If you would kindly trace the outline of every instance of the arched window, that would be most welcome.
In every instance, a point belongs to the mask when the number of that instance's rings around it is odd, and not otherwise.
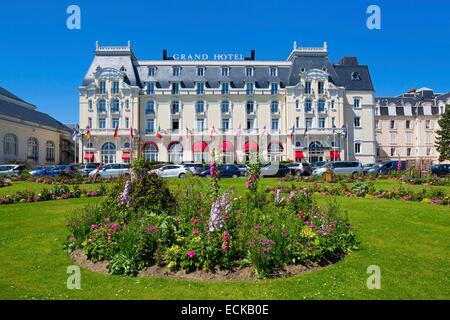
[[[268,147],[268,152],[269,160],[272,162],[278,162],[282,160],[282,154],[284,150],[284,149],[281,143],[279,142],[272,142],[274,143],[270,143]]]
[[[51,163],[55,162],[55,144],[51,141],[47,141],[46,144],[46,161],[47,163]]]
[[[111,112],[114,113],[119,113],[120,107],[120,103],[118,99],[114,99],[112,102],[111,107]]]
[[[34,162],[38,162],[39,158],[39,149],[38,140],[35,138],[29,138],[27,144],[27,158],[30,160]]]
[[[204,101],[201,100],[196,102],[196,113],[201,113],[205,112],[205,106]]]
[[[109,142],[104,144],[103,145],[101,151],[102,159],[103,164],[114,163],[116,162],[116,147],[114,143]]]
[[[169,148],[169,162],[176,163],[181,163],[183,159],[183,149],[182,145],[179,142],[175,142],[170,144],[168,150]]]
[[[306,99],[305,104],[305,112],[311,112],[312,110],[312,100],[308,99]]]
[[[322,99],[321,98],[318,102],[318,112],[322,112],[322,114],[325,110],[325,101]]]
[[[102,99],[98,101],[97,111],[100,112],[106,112],[106,100]]]
[[[11,134],[6,134],[4,137],[4,154],[7,156],[17,156],[17,138],[15,135]]]
[[[156,144],[152,142],[153,143],[147,143],[144,149],[144,152],[143,152],[145,160],[149,162],[157,162],[158,160],[158,148]]]

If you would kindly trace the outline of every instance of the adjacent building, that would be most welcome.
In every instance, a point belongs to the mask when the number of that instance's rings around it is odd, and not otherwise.
[[[230,55],[218,55],[216,60],[190,60],[189,54],[185,60],[178,60],[181,55],[169,57],[164,49],[162,60],[138,60],[132,51],[130,43],[126,46],[100,46],[97,41],[94,58],[79,89],[80,97],[80,128],[85,134],[79,148],[81,158],[85,161],[109,163],[114,162],[128,162],[139,154],[151,161],[168,161],[175,162],[188,161],[205,162],[213,158],[229,162],[242,162],[257,153],[265,160],[288,160],[307,161],[356,159],[364,163],[374,162],[376,157],[375,138],[375,102],[374,91],[368,67],[359,63],[357,57],[345,57],[335,64],[330,61],[326,42],[322,47],[312,48],[298,47],[296,42],[286,61],[257,61],[253,50],[250,57],[234,60],[227,60]]]
[[[23,163],[32,167],[40,165],[53,165],[73,161],[73,151],[72,154],[72,161],[67,153],[71,150],[73,144],[71,141],[71,130],[64,125],[48,115],[37,111],[35,106],[23,100],[0,86],[0,163]]]
[[[450,93],[444,94],[439,94],[428,88],[420,88],[422,89],[413,90],[395,97],[380,97],[376,98],[376,111],[375,124],[377,145],[376,150],[378,161],[389,160],[404,160],[429,164],[438,161],[439,155],[435,147],[436,130],[439,130],[438,119],[445,111],[445,107],[450,104]]]

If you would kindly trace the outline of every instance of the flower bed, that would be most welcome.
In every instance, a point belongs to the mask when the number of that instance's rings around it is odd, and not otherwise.
[[[20,191],[15,193],[11,195],[4,196],[0,196],[0,205],[6,204],[10,204],[32,202],[55,200],[63,200],[72,198],[91,197],[104,196],[106,193],[106,187],[102,184],[97,190],[89,191],[83,190],[76,186],[71,189],[66,185],[59,185],[55,186],[51,189],[44,189],[40,192],[28,191]]]
[[[114,179],[109,179],[98,176],[94,179],[91,177],[87,177],[79,175],[61,175],[59,176],[30,176],[25,179],[18,177],[16,178],[20,181],[26,181],[52,185],[78,185],[83,184],[104,183],[109,183]]]
[[[219,176],[212,165],[210,184],[206,184],[196,178],[190,177],[186,187],[168,187],[164,180],[155,175],[147,175],[138,180],[115,183],[104,202],[96,206],[86,207],[83,211],[75,213],[68,221],[70,235],[64,247],[70,252],[81,249],[91,262],[107,261],[108,273],[123,275],[137,275],[139,271],[152,266],[157,267],[164,266],[174,272],[180,270],[191,272],[198,270],[210,272],[241,270],[251,268],[257,277],[274,277],[285,266],[329,263],[337,261],[357,247],[357,243],[346,218],[341,215],[338,204],[332,201],[324,208],[320,208],[313,200],[310,192],[303,190],[291,190],[288,194],[279,190],[269,194],[258,189],[258,178],[249,171],[248,191],[239,196],[231,190],[220,190],[218,182]]]
[[[8,178],[6,178],[0,177],[0,187],[6,187],[11,185],[11,180]]]

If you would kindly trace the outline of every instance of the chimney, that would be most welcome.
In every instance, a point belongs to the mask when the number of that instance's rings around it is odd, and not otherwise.
[[[255,50],[251,50],[251,55],[250,59],[253,60],[255,60]]]
[[[167,60],[167,50],[165,49],[163,49],[162,54],[162,60]]]

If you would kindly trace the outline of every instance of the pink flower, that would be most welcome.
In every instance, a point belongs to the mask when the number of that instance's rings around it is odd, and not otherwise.
[[[93,225],[91,226],[91,230],[97,230],[99,228],[98,224]]]
[[[196,256],[196,252],[194,250],[190,250],[187,254],[188,257],[192,259],[192,258]]]
[[[231,239],[231,235],[227,232],[225,231],[223,234],[223,240],[225,241],[229,241]]]
[[[315,228],[315,225],[311,223],[309,226],[312,230],[313,229]]]
[[[194,228],[194,234],[197,235],[201,232],[200,231],[197,227],[195,230]]]
[[[255,229],[258,230],[262,229],[261,228],[261,226],[259,225],[255,225]]]
[[[197,218],[192,218],[191,221],[192,226],[193,226],[199,223],[201,220]]]
[[[210,167],[210,173],[211,177],[216,177],[217,175],[216,167],[215,163],[212,163]]]
[[[227,251],[229,248],[229,243],[225,241],[226,242],[223,242],[221,249],[222,247],[222,251]]]
[[[154,234],[158,232],[159,230],[156,226],[152,225],[151,224],[147,230],[148,233],[153,235]]]
[[[442,200],[440,198],[436,198],[431,201],[431,202],[435,204],[441,204]]]

